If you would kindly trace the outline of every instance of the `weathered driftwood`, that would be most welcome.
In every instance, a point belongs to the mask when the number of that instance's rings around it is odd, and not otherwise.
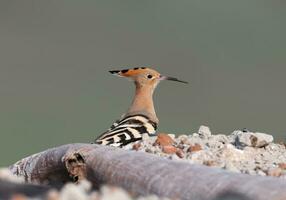
[[[206,200],[223,199],[228,196],[238,199],[263,200],[286,200],[286,181],[278,178],[253,176],[229,172],[222,170],[204,166],[191,164],[185,162],[168,160],[160,157],[145,153],[130,151],[125,151],[121,149],[96,145],[86,144],[70,144],[61,147],[50,149],[22,160],[11,166],[10,169],[14,174],[24,176],[27,182],[44,184],[59,185],[71,180],[78,181],[86,177],[89,180],[97,187],[103,184],[110,184],[122,187],[136,195],[156,194],[160,196],[183,199]]]

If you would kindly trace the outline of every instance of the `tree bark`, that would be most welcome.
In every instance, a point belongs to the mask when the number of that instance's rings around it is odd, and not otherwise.
[[[68,181],[72,181],[76,182],[86,178],[93,183],[96,188],[103,184],[109,184],[119,186],[136,195],[144,195],[155,194],[159,196],[185,200],[206,200],[227,199],[227,197],[232,197],[229,199],[250,200],[286,200],[286,180],[278,178],[254,176],[230,172],[223,170],[194,164],[190,164],[185,161],[173,161],[150,154],[141,152],[128,151],[117,148],[88,144],[68,144],[39,153],[19,161],[10,167],[13,174],[24,177],[26,182],[50,185],[61,185]]]

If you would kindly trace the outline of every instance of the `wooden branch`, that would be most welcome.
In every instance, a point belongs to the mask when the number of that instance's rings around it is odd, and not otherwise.
[[[127,151],[117,148],[88,144],[71,144],[51,149],[26,158],[11,166],[10,169],[16,175],[23,176],[27,182],[53,185],[55,184],[60,185],[68,181],[72,180],[76,182],[86,178],[92,182],[96,188],[103,184],[110,184],[122,187],[128,191],[136,195],[144,195],[153,194],[174,199],[182,199],[209,200],[222,199],[231,196],[233,200],[235,195],[240,200],[286,200],[286,180],[277,178],[269,177],[252,176],[238,173],[232,173],[227,171],[209,167],[187,163],[186,161],[173,161],[150,154],[132,151]]]

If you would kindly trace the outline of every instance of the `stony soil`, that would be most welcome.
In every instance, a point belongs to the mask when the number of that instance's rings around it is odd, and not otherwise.
[[[234,172],[255,175],[280,177],[286,179],[286,144],[277,144],[273,142],[273,137],[268,134],[256,132],[251,132],[247,130],[238,130],[229,135],[216,134],[212,134],[209,128],[205,126],[201,126],[197,132],[190,135],[181,135],[177,137],[171,134],[159,134],[158,137],[150,137],[145,134],[143,141],[138,142],[125,147],[125,149],[131,149],[150,153],[170,159],[179,161],[182,160],[191,163],[201,164],[213,167],[217,167]]]
[[[201,126],[197,132],[190,135],[181,135],[177,137],[171,134],[165,134],[161,133],[156,137],[151,137],[144,135],[143,140],[124,147],[125,150],[140,151],[151,153],[169,159],[173,160],[205,165],[212,167],[216,167],[238,173],[243,173],[252,175],[269,176],[286,179],[286,145],[274,143],[271,135],[263,133],[253,132],[246,130],[238,130],[229,135],[212,134],[209,128],[205,126]],[[122,189],[109,186],[104,186],[98,191],[91,191],[91,184],[87,180],[78,185],[72,184],[67,184],[59,191],[50,191],[48,195],[41,199],[54,200],[115,200],[119,199],[124,200],[168,200],[154,196],[135,198]],[[4,179],[16,182],[22,182],[22,180],[14,177],[6,170],[0,170],[0,179]],[[18,196],[14,198],[23,200],[28,198],[22,196]]]

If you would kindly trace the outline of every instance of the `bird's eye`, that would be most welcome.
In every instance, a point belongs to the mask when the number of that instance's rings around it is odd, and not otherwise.
[[[149,74],[150,75],[147,75],[148,80],[149,79],[152,79],[153,77],[153,76]]]

